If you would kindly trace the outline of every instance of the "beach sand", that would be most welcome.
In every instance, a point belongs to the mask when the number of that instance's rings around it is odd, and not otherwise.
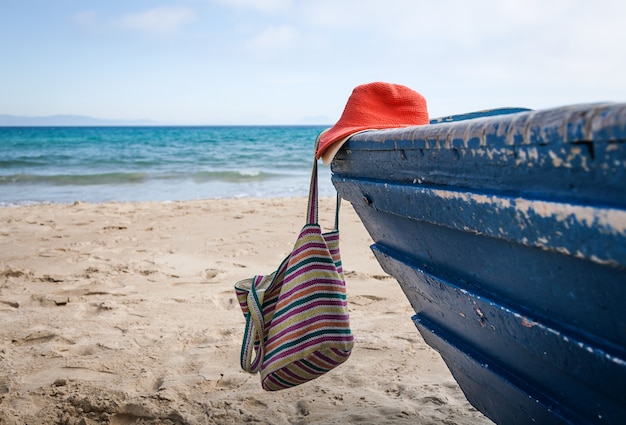
[[[258,376],[241,371],[238,363],[244,320],[234,295],[233,284],[241,279],[273,271],[291,248],[304,221],[306,198],[215,200],[166,203],[118,203],[0,207],[0,424],[237,424],[246,422],[268,424],[471,424],[492,423],[468,403],[438,354],[425,344],[410,319],[412,310],[396,281],[384,274],[368,247],[372,242],[348,202],[343,204],[341,215],[341,245],[355,347],[350,360],[326,375],[296,388],[277,392],[263,392]],[[333,199],[321,199],[321,223],[331,225],[334,208]]]

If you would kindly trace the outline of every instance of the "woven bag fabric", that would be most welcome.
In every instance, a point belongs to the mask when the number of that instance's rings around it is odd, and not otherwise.
[[[270,391],[285,389],[310,381],[333,369],[347,360],[354,345],[354,338],[350,329],[345,286],[339,248],[338,216],[340,201],[338,196],[335,219],[335,229],[324,234],[317,222],[317,160],[313,166],[306,223],[300,233],[290,254],[285,258],[276,271],[268,275],[259,275],[235,283],[235,291],[246,321],[240,359],[241,367],[251,373],[260,372],[263,389]]]

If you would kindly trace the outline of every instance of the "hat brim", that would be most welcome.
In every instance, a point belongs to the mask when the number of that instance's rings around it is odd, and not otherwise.
[[[324,151],[320,157],[324,165],[330,165],[334,158],[337,153],[346,142],[354,135],[373,130],[375,129],[365,129],[356,131],[345,136],[340,139],[333,142],[324,149]]]
[[[329,165],[337,152],[349,138],[355,135],[366,131],[381,130],[422,125],[424,124],[408,123],[410,124],[398,124],[380,125],[365,127],[364,126],[340,128],[334,127],[323,131],[319,136],[319,144],[316,153],[316,158],[322,158],[325,165]]]

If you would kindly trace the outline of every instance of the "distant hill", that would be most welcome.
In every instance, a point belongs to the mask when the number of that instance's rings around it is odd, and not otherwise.
[[[7,115],[0,114],[0,126],[140,126],[159,125],[160,123],[153,121],[144,119],[138,120],[122,120],[102,119],[85,116],[75,115],[60,115],[37,117],[31,117]]]

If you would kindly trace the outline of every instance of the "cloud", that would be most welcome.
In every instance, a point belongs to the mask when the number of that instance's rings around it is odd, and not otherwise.
[[[383,4],[378,0],[315,0],[302,5],[302,15],[311,25],[328,30],[365,31],[376,34],[377,37],[405,42],[409,40],[422,41],[449,42],[464,46],[475,46],[484,41],[493,41],[494,37],[511,34],[524,34],[529,37],[533,37],[533,30],[562,26],[568,17],[584,7],[569,0],[552,0],[548,3],[544,0],[475,0],[470,2],[455,0],[421,1],[407,0],[388,0]],[[599,6],[590,4],[586,12],[589,17],[593,16],[593,9]],[[600,3],[609,0],[597,0]]]
[[[314,28],[317,33],[332,37],[334,45],[343,45],[345,51],[359,46],[384,47],[376,52],[378,57],[403,58],[403,64],[425,57],[435,67],[453,58],[458,62],[457,72],[476,78],[483,76],[485,80],[529,80],[523,76],[529,73],[541,80],[558,75],[566,75],[574,79],[592,74],[592,68],[604,66],[606,73],[623,68],[626,62],[626,54],[620,43],[626,36],[626,29],[622,22],[626,9],[626,3],[607,0],[599,0],[595,3],[567,0],[508,0],[475,0],[471,2],[454,0],[425,1],[403,0],[387,0],[383,6],[379,0],[318,0],[303,4],[300,14],[307,24],[302,26]],[[362,44],[354,42],[352,34],[363,34]]]
[[[113,25],[117,27],[150,35],[164,35],[177,33],[184,25],[195,20],[196,16],[195,12],[191,9],[186,7],[157,7],[146,11],[132,14],[128,14],[114,21]]]
[[[247,42],[247,47],[256,51],[259,50],[270,50],[285,49],[294,45],[297,35],[296,31],[291,27],[287,25],[280,26],[275,26],[269,27]]]

